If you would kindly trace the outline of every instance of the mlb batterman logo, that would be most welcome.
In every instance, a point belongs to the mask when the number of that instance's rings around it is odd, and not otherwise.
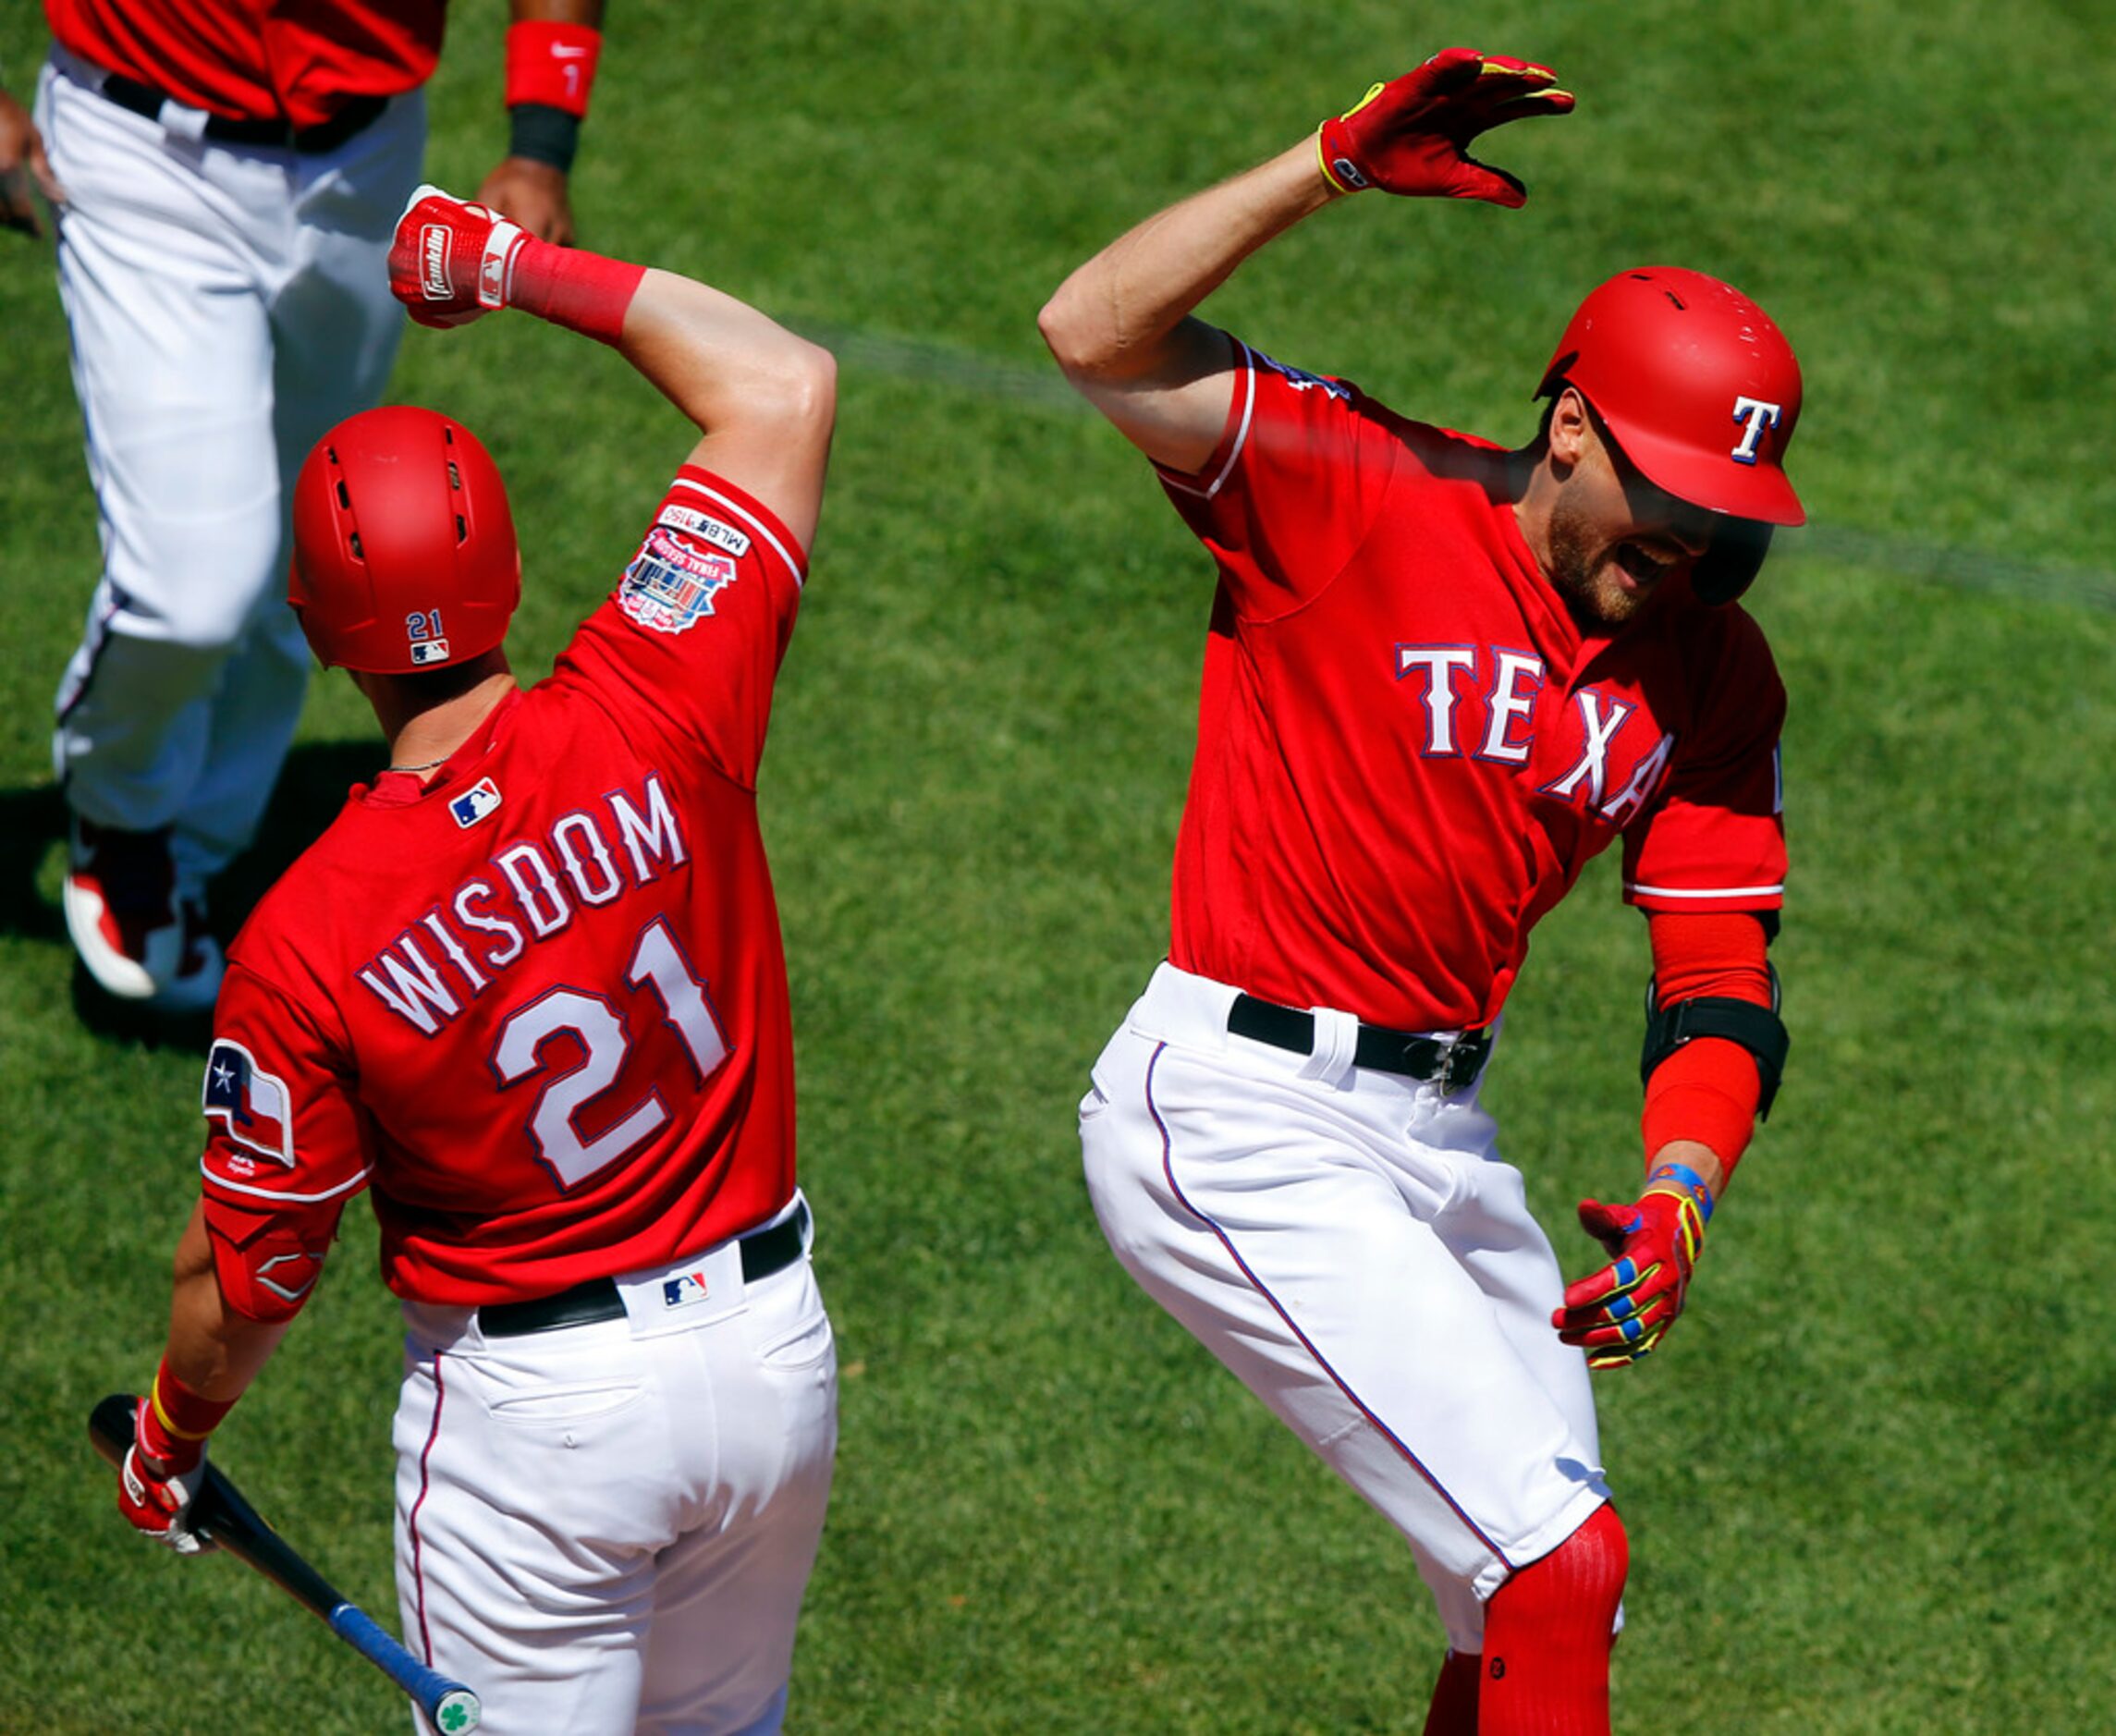
[[[489,776],[483,779],[449,801],[449,812],[459,828],[466,829],[483,821],[497,810],[503,799],[494,780]]]

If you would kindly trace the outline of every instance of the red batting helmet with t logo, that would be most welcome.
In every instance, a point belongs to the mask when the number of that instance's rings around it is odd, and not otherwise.
[[[1799,413],[1803,390],[1798,361],[1783,334],[1757,304],[1725,282],[1696,271],[1655,265],[1621,273],[1591,291],[1569,323],[1535,395],[1553,396],[1569,384],[1584,396],[1623,453],[1645,477],[1670,495],[1726,518],[1691,575],[1694,593],[1708,605],[1731,602],[1744,593],[1763,564],[1774,525],[1802,525],[1806,515],[1782,466]]]
[[[294,544],[287,598],[321,662],[371,673],[402,674],[460,664],[501,643],[520,595],[520,559],[504,483],[485,447],[461,425],[429,410],[391,406],[357,414],[330,430],[310,453],[295,483],[292,507]]]

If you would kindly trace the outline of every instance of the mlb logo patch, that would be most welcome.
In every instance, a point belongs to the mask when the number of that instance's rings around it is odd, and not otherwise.
[[[664,1281],[662,1287],[664,1309],[674,1309],[706,1300],[710,1292],[707,1279],[703,1272],[682,1274]]]
[[[410,648],[411,660],[415,666],[424,666],[447,662],[449,655],[449,644],[446,639],[414,642]]]
[[[451,800],[448,805],[451,815],[459,827],[467,829],[482,821],[496,811],[501,804],[502,797],[494,780],[487,776]]]
[[[617,594],[620,608],[638,624],[654,631],[679,634],[713,613],[713,596],[737,578],[737,567],[728,556],[697,549],[670,529],[657,524],[624,574]]]

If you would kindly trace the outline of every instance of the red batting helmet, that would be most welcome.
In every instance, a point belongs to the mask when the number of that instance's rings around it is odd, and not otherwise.
[[[324,664],[373,673],[402,674],[462,663],[501,643],[520,596],[520,558],[504,484],[485,447],[460,424],[426,409],[391,406],[357,414],[330,430],[310,453],[294,484],[292,511],[294,544],[287,595],[314,653]]]
[[[1650,482],[1681,500],[1710,511],[1771,525],[1800,525],[1806,517],[1781,463],[1800,411],[1802,385],[1798,361],[1780,330],[1755,303],[1721,280],[1686,269],[1655,266],[1623,272],[1590,292],[1571,320],[1535,395],[1552,396],[1569,383],[1589,401],[1626,456]]]

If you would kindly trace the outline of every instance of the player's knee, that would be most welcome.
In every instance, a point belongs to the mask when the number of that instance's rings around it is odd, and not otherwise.
[[[127,573],[124,562],[113,561],[111,578],[124,596],[118,630],[135,638],[156,641],[174,650],[210,659],[223,658],[240,646],[258,623],[285,609],[275,525],[260,529],[222,524],[214,536],[176,536],[152,553],[152,572]]]

